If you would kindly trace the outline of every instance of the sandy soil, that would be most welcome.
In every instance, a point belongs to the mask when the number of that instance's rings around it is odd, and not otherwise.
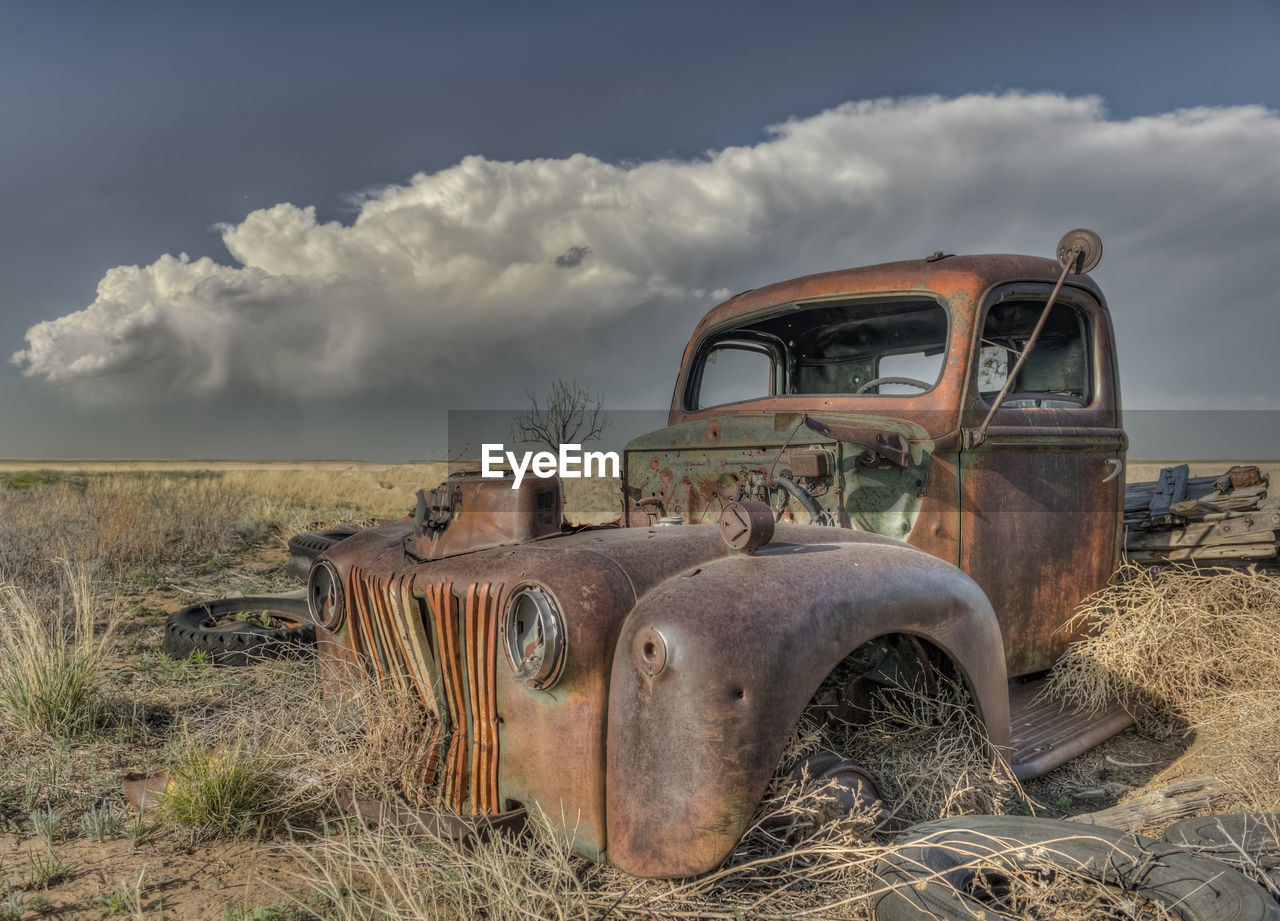
[[[109,913],[108,898],[136,887],[140,894],[139,907],[142,918],[221,919],[228,910],[269,906],[285,899],[305,900],[311,889],[299,879],[300,863],[286,845],[225,840],[189,845],[169,839],[153,843],[143,840],[136,849],[124,838],[94,844],[84,839],[54,842],[56,857],[67,866],[65,877],[47,889],[31,883],[32,863],[47,860],[45,842],[11,834],[0,835],[4,881],[25,889],[24,901],[29,905],[44,898],[54,917],[70,919],[101,919]]]

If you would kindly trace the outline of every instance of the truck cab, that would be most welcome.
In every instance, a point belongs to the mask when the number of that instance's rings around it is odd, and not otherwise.
[[[674,389],[667,428],[631,441],[624,457],[629,523],[647,526],[663,519],[687,525],[716,522],[725,503],[744,498],[767,502],[781,521],[834,525],[901,539],[965,570],[987,594],[1000,621],[1009,675],[1026,675],[1047,669],[1074,637],[1061,629],[1081,600],[1105,585],[1118,563],[1125,449],[1112,324],[1103,294],[1087,274],[1074,274],[1062,285],[1031,349],[995,413],[990,412],[1036,327],[1062,270],[1054,260],[1012,255],[937,256],[809,276],[745,292],[711,309],[692,333]]]

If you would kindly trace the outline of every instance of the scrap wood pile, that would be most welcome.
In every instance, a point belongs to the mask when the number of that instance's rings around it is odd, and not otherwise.
[[[1162,469],[1157,481],[1131,484],[1126,487],[1124,518],[1124,549],[1130,561],[1145,563],[1184,560],[1202,560],[1218,562],[1276,560],[1277,538],[1280,533],[1280,496],[1268,497],[1268,476],[1256,466],[1235,466],[1220,476],[1190,477],[1188,465]]]

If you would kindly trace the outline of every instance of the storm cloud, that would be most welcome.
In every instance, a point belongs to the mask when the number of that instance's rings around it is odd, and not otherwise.
[[[282,203],[217,228],[234,264],[166,255],[149,264],[108,270],[88,307],[32,326],[12,360],[26,373],[98,402],[173,401],[232,394],[295,398],[304,379],[308,398],[347,398],[407,385],[445,394],[477,392],[524,394],[533,373],[546,381],[568,362],[584,377],[667,390],[682,343],[705,307],[734,291],[800,274],[933,252],[1050,252],[1062,232],[1078,225],[1096,229],[1107,247],[1098,276],[1116,314],[1129,405],[1274,407],[1272,355],[1280,325],[1272,282],[1280,204],[1280,116],[1259,106],[1205,108],[1111,121],[1102,99],[1013,94],[855,102],[772,127],[760,143],[711,151],[699,159],[613,164],[588,156],[503,162],[472,156],[449,168],[366,193],[351,224],[317,221],[315,208]],[[643,339],[661,363],[632,362],[619,377],[618,356]]]

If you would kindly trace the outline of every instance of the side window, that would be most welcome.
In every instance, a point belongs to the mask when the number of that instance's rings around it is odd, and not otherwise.
[[[1063,408],[1087,405],[1092,398],[1091,336],[1086,318],[1080,310],[1059,300],[1054,306],[1032,351],[1028,356],[1003,405],[1012,408]],[[1045,302],[1030,300],[1008,300],[992,305],[984,322],[977,374],[979,392],[989,405],[1004,385],[1039,318]]]
[[[772,353],[761,345],[745,342],[727,342],[718,344],[705,353],[701,365],[697,397],[694,404],[699,410],[721,405],[768,397],[775,392],[776,365]]]

